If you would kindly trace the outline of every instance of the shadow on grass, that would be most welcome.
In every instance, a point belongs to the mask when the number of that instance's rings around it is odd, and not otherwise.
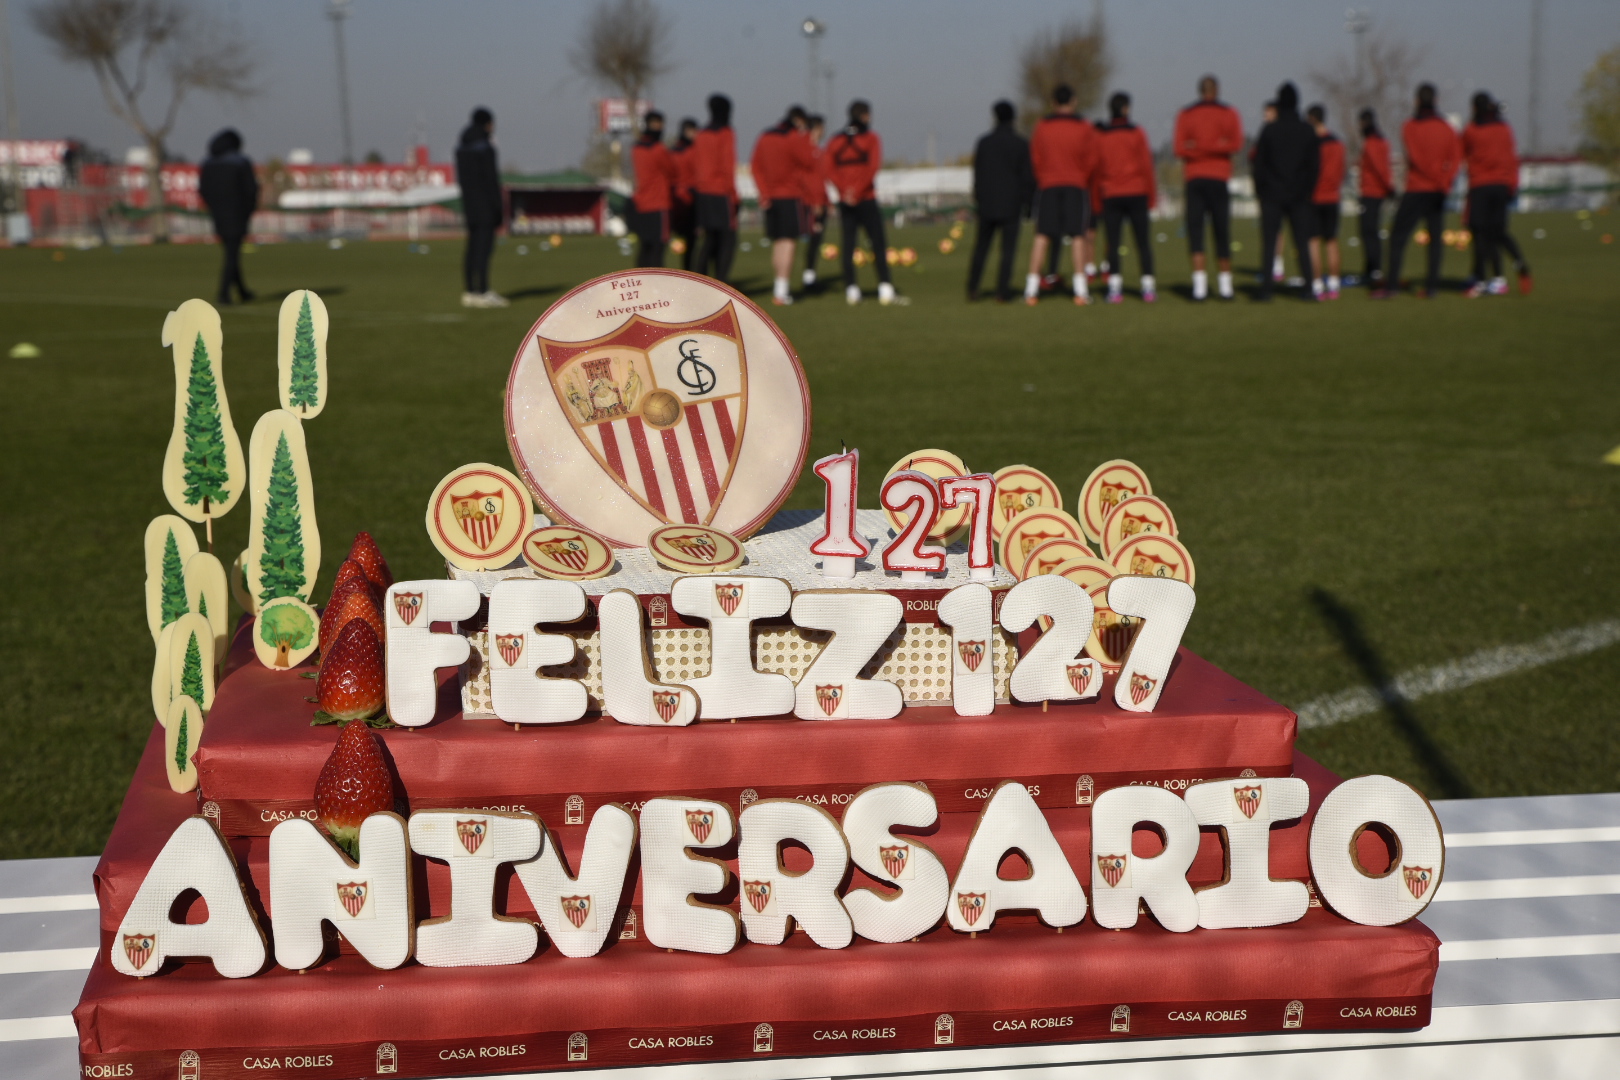
[[[533,298],[543,298],[561,294],[568,286],[560,285],[542,285],[513,290],[504,294],[509,300]]]
[[[1472,798],[1472,787],[1424,730],[1405,699],[1394,689],[1393,678],[1382,657],[1368,640],[1357,617],[1331,593],[1316,586],[1310,593],[1312,604],[1338,639],[1347,657],[1357,666],[1368,684],[1383,702],[1398,732],[1405,740],[1413,753],[1440,785],[1439,798]]]
[[[281,302],[288,296],[295,292],[305,291],[303,287],[258,293],[254,303]],[[312,287],[308,289],[324,299],[345,294],[347,290],[346,286],[336,285],[331,285],[320,287]]]

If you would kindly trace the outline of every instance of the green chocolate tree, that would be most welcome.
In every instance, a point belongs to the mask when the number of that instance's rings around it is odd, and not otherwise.
[[[189,634],[182,668],[180,693],[191,698],[201,709],[204,699],[200,650],[197,636],[195,632]]]
[[[184,583],[183,570],[174,533],[171,529],[166,535],[162,560],[162,577],[160,598],[161,626],[167,626],[189,611]]]
[[[300,595],[306,580],[298,483],[286,437],[284,432],[279,437],[271,465],[266,506],[262,523],[263,551],[260,561],[260,602],[279,597]]]
[[[259,616],[259,633],[264,643],[277,646],[276,667],[289,667],[290,650],[303,648],[312,642],[316,626],[305,611],[297,605],[281,604],[270,608]]]
[[[182,710],[178,721],[179,726],[176,738],[175,760],[177,772],[184,774],[188,769],[189,735],[187,725],[187,712]]]
[[[289,404],[297,409],[301,416],[309,409],[320,405],[320,393],[316,350],[309,296],[305,291],[295,327],[290,374]]]
[[[209,515],[211,504],[228,500],[231,493],[222,486],[228,481],[225,444],[218,400],[218,390],[203,338],[199,332],[195,342],[188,383],[184,429],[185,447],[182,459],[184,471],[184,499],[190,505],[201,503],[204,515]]]

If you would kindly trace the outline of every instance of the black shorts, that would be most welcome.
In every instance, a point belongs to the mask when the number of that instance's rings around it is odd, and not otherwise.
[[[670,221],[670,230],[675,235],[686,237],[691,236],[695,230],[695,212],[693,204],[687,201],[675,200],[669,213]]]
[[[800,201],[796,199],[772,199],[764,214],[765,233],[771,241],[783,240],[796,240],[806,232],[804,217]]]
[[[735,231],[737,227],[734,204],[728,196],[698,192],[695,196],[695,217],[697,228],[713,231]]]
[[[1039,190],[1036,196],[1038,233],[1055,239],[1065,236],[1076,238],[1084,236],[1089,226],[1091,206],[1089,195],[1084,189],[1072,186],[1058,186]]]
[[[1331,203],[1314,203],[1313,207],[1317,224],[1316,237],[1323,240],[1337,240],[1341,213],[1341,204],[1337,201]]]
[[[1230,259],[1230,191],[1226,181],[1212,178],[1191,178],[1185,184],[1185,220],[1190,254],[1202,254],[1204,250],[1205,221],[1207,216],[1213,229],[1217,258]]]
[[[645,243],[667,243],[670,234],[668,210],[641,211],[635,209],[630,216],[630,231]]]

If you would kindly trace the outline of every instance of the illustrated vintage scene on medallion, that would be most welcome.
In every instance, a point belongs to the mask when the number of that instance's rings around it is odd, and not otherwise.
[[[1611,1077],[1620,1058],[1620,547],[1620,379],[1612,207],[1620,187],[1620,12],[1587,0],[1324,8],[1245,0],[1202,5],[844,3],[815,10],[614,0],[395,7],[372,0],[29,0],[0,7],[0,322],[8,351],[4,535],[18,616],[8,623],[0,858],[0,1077],[164,1080],[506,1077],[1323,1076]]]

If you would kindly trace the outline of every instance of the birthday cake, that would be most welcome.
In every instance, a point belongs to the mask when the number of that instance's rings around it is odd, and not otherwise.
[[[884,475],[878,510],[857,509],[859,451],[822,457],[823,511],[781,511],[810,447],[810,400],[797,358],[782,333],[740,293],[674,270],[589,281],[557,302],[523,339],[506,393],[514,470],[479,462],[451,472],[428,496],[425,528],[446,562],[445,577],[399,582],[363,533],[314,607],[320,551],[302,426],[326,405],[326,311],[314,293],[291,294],[282,311],[282,408],[263,417],[243,454],[225,400],[217,313],[191,300],[164,324],[177,363],[176,422],[163,485],[177,513],[155,519],[146,540],[157,720],[96,874],[103,945],[76,1010],[84,1075],[135,1078],[453,1076],[637,1064],[1220,1033],[1421,1027],[1427,1023],[1439,941],[1417,920],[1444,873],[1441,831],[1423,796],[1387,776],[1342,781],[1295,751],[1295,715],[1181,646],[1197,578],[1173,515],[1137,465],[1117,459],[1093,469],[1071,515],[1048,475],[1028,465],[974,473],[947,450],[918,449]],[[250,544],[228,574],[194,534],[246,492],[253,512]],[[228,593],[245,612],[231,629]]]

